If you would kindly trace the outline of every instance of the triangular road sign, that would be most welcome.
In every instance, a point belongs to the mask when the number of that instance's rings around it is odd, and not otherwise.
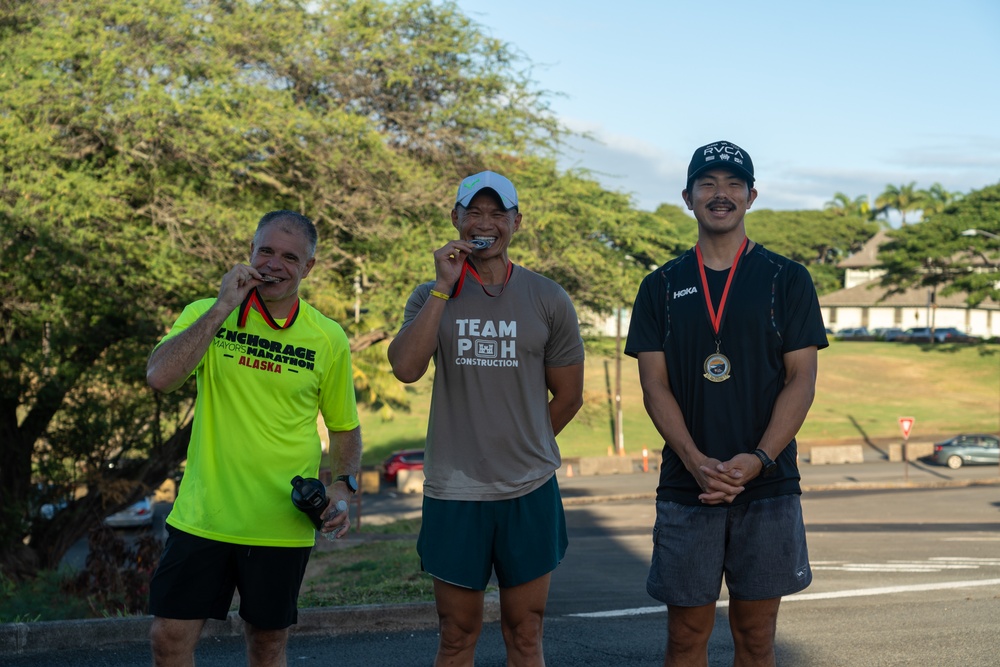
[[[898,420],[904,439],[908,439],[912,428],[915,422],[915,418],[911,417],[900,417]]]

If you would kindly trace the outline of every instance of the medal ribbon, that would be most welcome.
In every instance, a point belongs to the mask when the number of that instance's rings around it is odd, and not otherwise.
[[[299,310],[299,299],[295,301],[283,326],[278,324],[269,312],[264,302],[261,298],[256,287],[249,292],[239,309],[238,326],[244,328],[251,309],[256,309],[261,315],[264,320],[271,328],[276,330],[287,329],[293,324],[297,317]]]
[[[467,260],[463,265],[461,273],[451,296],[453,298],[457,297],[461,292],[467,273],[472,275],[479,284],[487,296],[495,298],[500,296],[506,287],[512,275],[513,264],[508,259],[506,276],[502,287],[499,293],[495,295],[490,293],[485,287],[481,278],[473,265]]]
[[[732,264],[719,305],[718,313],[715,312],[710,294],[705,270],[703,257],[699,246],[696,244],[695,248],[700,275],[701,282],[704,293],[710,321],[717,337],[720,329],[723,313],[731,285],[739,262],[748,243],[748,238],[745,236],[737,252]]]

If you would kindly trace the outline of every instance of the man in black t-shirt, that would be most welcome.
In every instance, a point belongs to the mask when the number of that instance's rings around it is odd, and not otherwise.
[[[752,161],[744,149],[724,140],[697,149],[691,161],[683,197],[698,221],[698,245],[646,276],[635,300],[625,352],[637,358],[647,412],[665,441],[657,499],[653,557],[646,590],[668,606],[667,665],[704,664],[723,574],[729,591],[730,621],[738,664],[773,664],[776,621],[781,597],[805,589],[811,580],[801,509],[795,439],[814,397],[818,349],[828,346],[813,282],[804,267],[747,239],[744,218],[756,196]]]

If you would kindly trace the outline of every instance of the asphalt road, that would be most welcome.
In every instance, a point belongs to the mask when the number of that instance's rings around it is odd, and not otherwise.
[[[1000,614],[1000,479],[993,468],[964,468],[957,471],[916,465],[905,471],[902,463],[874,463],[837,466],[803,466],[804,508],[815,582],[807,591],[783,600],[777,636],[778,664],[810,667],[934,665],[997,666],[997,624]],[[666,616],[664,608],[646,595],[644,585],[649,556],[655,473],[588,478],[561,478],[571,540],[567,557],[554,574],[546,623],[545,655],[549,665],[662,665]],[[287,656],[291,665],[312,665],[408,667],[432,663],[437,640],[434,628],[413,630],[293,635]],[[149,665],[148,645],[140,635],[134,643],[66,649],[19,656],[0,653],[0,663],[13,667],[78,665],[82,667]],[[196,654],[199,667],[227,667],[245,664],[242,642],[237,636],[204,637]],[[419,497],[382,494],[366,497],[362,520],[375,521],[419,510]],[[726,616],[727,595],[723,589],[710,649],[710,665],[732,665],[732,648]],[[498,624],[489,623],[480,641],[476,664],[488,667],[506,665]]]

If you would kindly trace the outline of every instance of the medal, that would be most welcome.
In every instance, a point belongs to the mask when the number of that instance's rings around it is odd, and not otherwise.
[[[244,328],[251,309],[257,310],[261,315],[264,320],[271,328],[276,330],[287,329],[293,324],[297,317],[299,310],[299,301],[297,300],[290,311],[284,325],[279,325],[271,315],[255,287],[250,291],[240,307],[238,318],[238,327]]]
[[[722,382],[730,378],[731,361],[727,357],[717,350],[715,353],[706,358],[704,365],[705,374],[702,376],[712,382]]]
[[[501,296],[511,278],[513,265],[508,259],[507,266],[506,277],[499,293],[497,294],[492,294],[487,290],[474,266],[466,259],[461,271],[460,276],[452,293],[450,298],[456,298],[461,293],[467,274],[471,274],[480,285],[483,291],[487,296],[495,298]],[[481,241],[477,243],[486,243]]]
[[[704,261],[700,248],[697,244],[695,248],[701,281],[708,311],[709,319],[715,334],[716,351],[707,357],[703,365],[704,371],[703,377],[714,383],[722,382],[730,378],[732,365],[728,357],[721,353],[721,340],[719,336],[723,314],[729,292],[738,264],[747,245],[749,239],[745,236],[734,258],[720,301],[718,313],[716,312],[712,302],[704,266]]]

